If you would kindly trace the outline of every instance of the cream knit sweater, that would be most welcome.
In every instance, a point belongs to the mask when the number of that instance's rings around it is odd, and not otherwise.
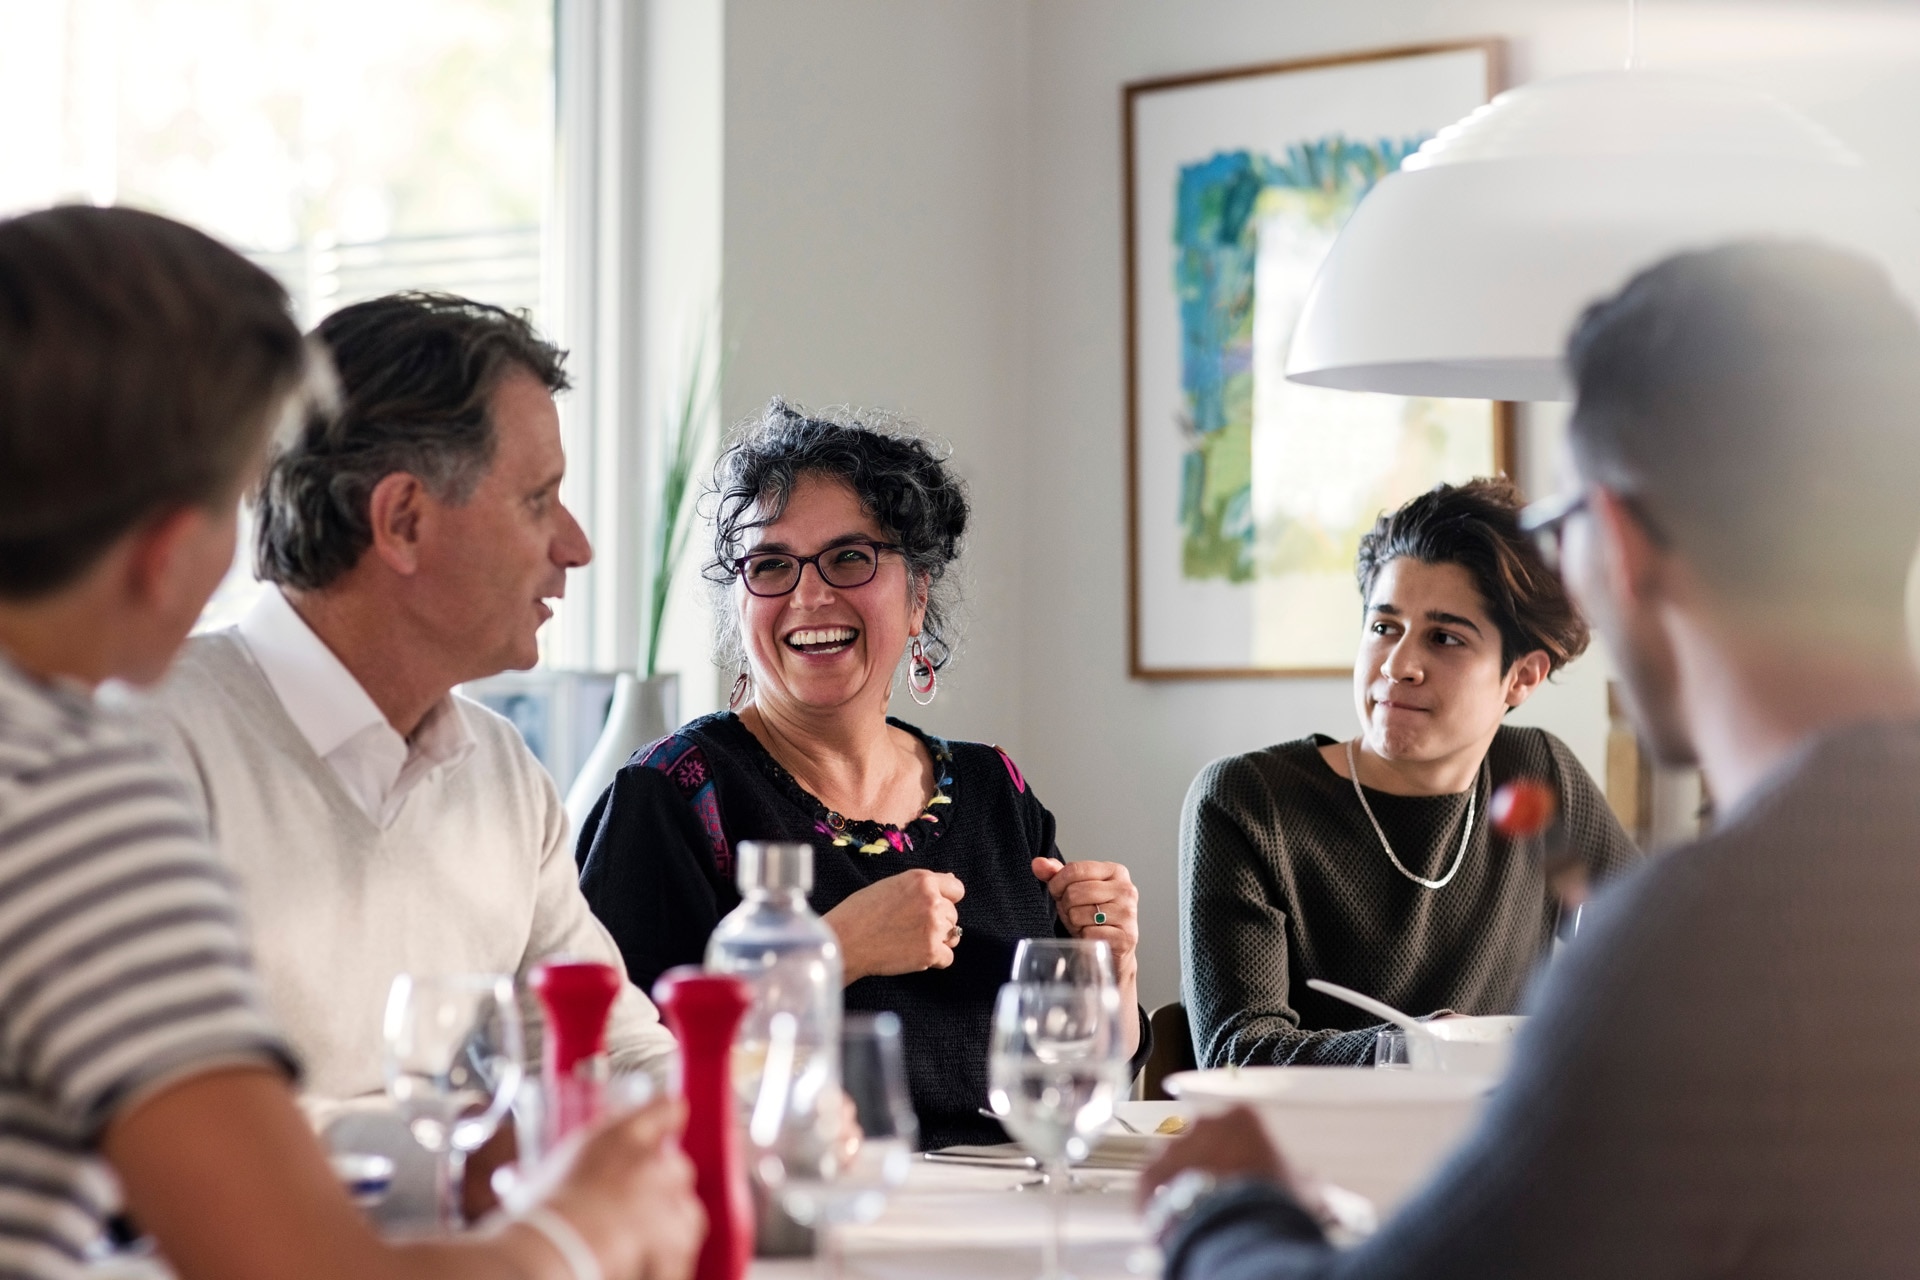
[[[145,718],[172,755],[206,813],[218,854],[240,880],[260,972],[275,1016],[304,1062],[306,1090],[338,1099],[383,1089],[381,1021],[389,987],[397,973],[497,972],[518,975],[543,958],[563,954],[622,965],[619,953],[579,892],[566,817],[555,787],[508,721],[469,700],[454,699],[477,744],[463,761],[423,780],[410,791],[391,825],[383,829],[370,820],[300,733],[240,638],[230,629],[192,639],[166,683],[144,702]],[[662,1070],[676,1047],[647,996],[629,984],[616,1006],[607,1039],[616,1070]]]

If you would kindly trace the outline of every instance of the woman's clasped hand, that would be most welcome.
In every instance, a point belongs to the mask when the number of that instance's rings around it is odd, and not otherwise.
[[[1139,939],[1138,890],[1124,864],[1100,861],[1078,861],[1065,863],[1053,858],[1035,858],[1032,863],[1033,874],[1049,888],[1059,917],[1075,938],[1106,942],[1112,952],[1117,975],[1129,979],[1136,970],[1136,952]]]
[[[846,982],[869,976],[906,974],[951,966],[962,932],[958,922],[958,904],[965,895],[965,887],[956,875],[913,867],[852,893],[824,915],[839,940]]]

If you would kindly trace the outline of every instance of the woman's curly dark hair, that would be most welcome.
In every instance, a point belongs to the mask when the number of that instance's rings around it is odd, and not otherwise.
[[[1467,570],[1501,634],[1503,670],[1534,649],[1545,651],[1555,672],[1585,650],[1590,630],[1555,573],[1548,568],[1535,544],[1519,527],[1520,496],[1509,480],[1477,478],[1460,485],[1441,484],[1381,517],[1360,542],[1355,571],[1363,601],[1370,602],[1372,589],[1381,571],[1393,559],[1404,556],[1429,564],[1456,564]]]
[[[748,532],[780,518],[801,475],[812,474],[844,481],[893,542],[901,545],[911,581],[923,582],[928,593],[921,640],[927,657],[937,669],[951,660],[957,641],[959,590],[949,571],[960,555],[970,512],[964,484],[947,466],[945,457],[916,434],[905,420],[880,411],[843,409],[808,413],[775,397],[758,417],[745,421],[718,460],[707,499],[714,517],[714,557],[703,570],[716,595],[717,655],[723,665],[739,666],[745,659],[730,588]]]

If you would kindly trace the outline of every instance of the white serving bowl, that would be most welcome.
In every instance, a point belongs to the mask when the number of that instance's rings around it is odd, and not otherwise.
[[[1239,1103],[1253,1107],[1292,1166],[1370,1198],[1385,1215],[1420,1184],[1470,1128],[1494,1082],[1489,1077],[1421,1071],[1396,1071],[1349,1067],[1245,1067],[1176,1073],[1164,1081],[1169,1093],[1209,1115]]]
[[[1513,1042],[1526,1020],[1523,1016],[1462,1016],[1422,1023],[1427,1035],[1408,1035],[1409,1062],[1416,1071],[1422,1071],[1496,1078],[1504,1074],[1511,1055]]]

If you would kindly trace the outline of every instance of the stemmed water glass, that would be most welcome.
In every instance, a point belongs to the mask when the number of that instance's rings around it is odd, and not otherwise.
[[[1061,983],[1102,987],[1118,991],[1111,948],[1105,941],[1067,938],[1027,938],[1019,941],[1015,949],[1010,978],[1014,982]],[[1091,1185],[1070,1174],[1063,1191],[1075,1193],[1103,1190],[1099,1185]],[[1050,1176],[1044,1172],[1037,1178],[1022,1184],[1023,1188],[1043,1187],[1051,1182]]]
[[[1017,983],[1060,983],[1079,986],[1098,986],[1118,990],[1111,949],[1105,941],[1055,938],[1026,938],[1019,941],[1015,949],[1010,981]]]
[[[460,1197],[466,1157],[489,1139],[510,1107],[523,1074],[523,1035],[511,978],[503,975],[472,974],[428,976],[401,974],[392,982],[383,1025],[387,1090],[417,1142],[436,1156],[436,1201],[442,1230],[456,1231],[461,1223]]]
[[[756,1151],[755,1174],[796,1221],[815,1230],[818,1273],[827,1280],[837,1280],[844,1272],[839,1227],[873,1220],[884,1209],[889,1193],[905,1179],[917,1145],[917,1122],[906,1083],[899,1017],[891,1012],[845,1014],[840,1034],[840,1088],[816,1091],[797,1086],[805,1073],[795,1054],[796,1019],[783,1011],[769,1019],[767,1057],[748,1129]]]
[[[990,1103],[1005,1127],[1046,1169],[1052,1228],[1044,1240],[1042,1280],[1067,1280],[1061,1262],[1064,1240],[1064,1191],[1070,1165],[1086,1158],[1096,1137],[1111,1120],[1125,1091],[1128,1074],[1117,988],[1097,981],[1011,982],[1001,989],[995,1005],[989,1064]]]

